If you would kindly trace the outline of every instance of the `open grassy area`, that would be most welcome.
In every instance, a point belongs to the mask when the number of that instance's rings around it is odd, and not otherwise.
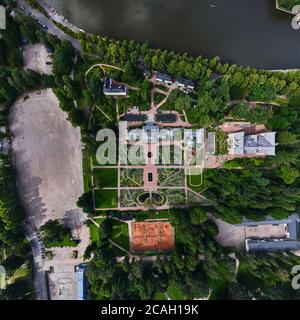
[[[85,150],[83,150],[83,173],[84,187],[84,191],[87,192],[90,190],[91,186],[91,168],[90,157],[87,151]]]
[[[128,226],[127,224],[116,220],[112,220],[113,230],[113,235],[112,240],[122,247],[126,250],[129,251],[129,235]]]
[[[188,187],[192,190],[198,193],[202,191],[204,189],[203,176],[204,175],[188,175],[187,178]]]
[[[105,208],[115,208],[117,207],[118,199],[118,191],[116,190],[100,190],[96,189],[94,192],[95,196],[95,203],[96,209]]]
[[[100,189],[103,188],[117,188],[118,182],[118,169],[114,168],[107,168],[103,169],[94,169],[93,174],[95,187]]]
[[[90,222],[89,225],[90,234],[90,238],[92,242],[93,243],[97,243],[99,240],[99,229],[94,223]]]

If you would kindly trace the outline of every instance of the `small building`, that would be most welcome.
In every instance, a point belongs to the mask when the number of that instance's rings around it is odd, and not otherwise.
[[[132,113],[128,113],[124,115],[124,120],[128,122],[144,122],[146,118],[146,116],[142,114]]]
[[[177,83],[178,87],[179,87],[185,90],[192,91],[194,90],[195,86],[194,82],[191,80],[180,77],[180,78],[177,79]]]
[[[143,74],[146,78],[150,78],[152,75],[152,73],[150,69],[146,68],[143,70]]]
[[[176,122],[177,118],[177,115],[173,113],[157,113],[155,117],[156,121],[159,122],[168,123],[172,123]]]
[[[276,156],[275,148],[276,150],[276,132],[270,132],[262,133],[254,135],[245,135],[245,132],[239,132],[235,133],[228,134],[228,142],[229,154],[237,156],[247,155],[270,156]]]
[[[128,90],[126,85],[114,84],[113,80],[111,78],[107,77],[105,77],[103,83],[103,93],[107,96],[126,96]]]
[[[288,218],[290,219],[276,221],[276,220],[257,222],[247,222],[243,224],[246,229],[246,234],[245,247],[246,251],[251,252],[272,252],[279,251],[300,250],[300,242],[298,238],[299,234],[299,218]],[[267,237],[263,238],[260,237],[262,231],[265,231],[268,235]],[[248,227],[250,230],[248,233]]]
[[[156,81],[159,82],[169,85],[172,85],[173,84],[173,80],[172,76],[169,76],[171,75],[165,73],[157,72],[156,75]]]

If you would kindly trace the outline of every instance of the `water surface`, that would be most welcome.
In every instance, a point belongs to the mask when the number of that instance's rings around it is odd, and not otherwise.
[[[275,0],[47,0],[52,5],[75,25],[89,32],[97,33],[118,39],[133,39],[139,41],[149,41],[152,46],[183,52],[187,52],[193,55],[214,56],[219,56],[226,61],[263,68],[293,68],[300,67],[300,31],[296,31],[291,28],[291,16],[276,10],[275,5]]]

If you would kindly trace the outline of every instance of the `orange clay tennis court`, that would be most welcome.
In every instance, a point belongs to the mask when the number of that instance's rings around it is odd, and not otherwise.
[[[139,223],[134,221],[131,225],[131,250],[135,252],[152,251],[169,251],[173,249],[175,241],[174,238],[174,229],[172,225],[168,222],[143,222]]]

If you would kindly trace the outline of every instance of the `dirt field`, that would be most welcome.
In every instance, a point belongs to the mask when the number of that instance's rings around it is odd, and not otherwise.
[[[131,226],[131,250],[136,252],[151,251],[168,251],[173,249],[175,243],[174,236],[174,229],[169,222],[143,222],[141,223],[133,222]]]
[[[21,97],[12,108],[10,121],[11,125],[11,130],[14,136],[13,141],[14,156],[17,173],[17,182],[20,195],[29,221],[39,227],[49,220],[62,219],[69,225],[75,235],[82,239],[76,250],[79,251],[77,263],[82,256],[86,247],[89,243],[89,230],[83,223],[86,219],[86,215],[76,206],[76,202],[83,192],[82,151],[80,133],[80,129],[72,126],[70,122],[66,120],[66,114],[59,109],[58,101],[52,90],[45,90],[39,93],[35,92],[30,94],[29,98]],[[58,248],[54,253],[54,259],[63,262],[63,258],[70,261],[74,249],[66,248]]]
[[[35,44],[33,45],[29,44],[24,46],[24,50],[23,55],[24,65],[25,69],[30,69],[37,72],[41,74],[51,74],[52,72],[52,65],[47,65],[46,62],[51,61],[53,60],[47,51],[46,48],[43,44]]]

